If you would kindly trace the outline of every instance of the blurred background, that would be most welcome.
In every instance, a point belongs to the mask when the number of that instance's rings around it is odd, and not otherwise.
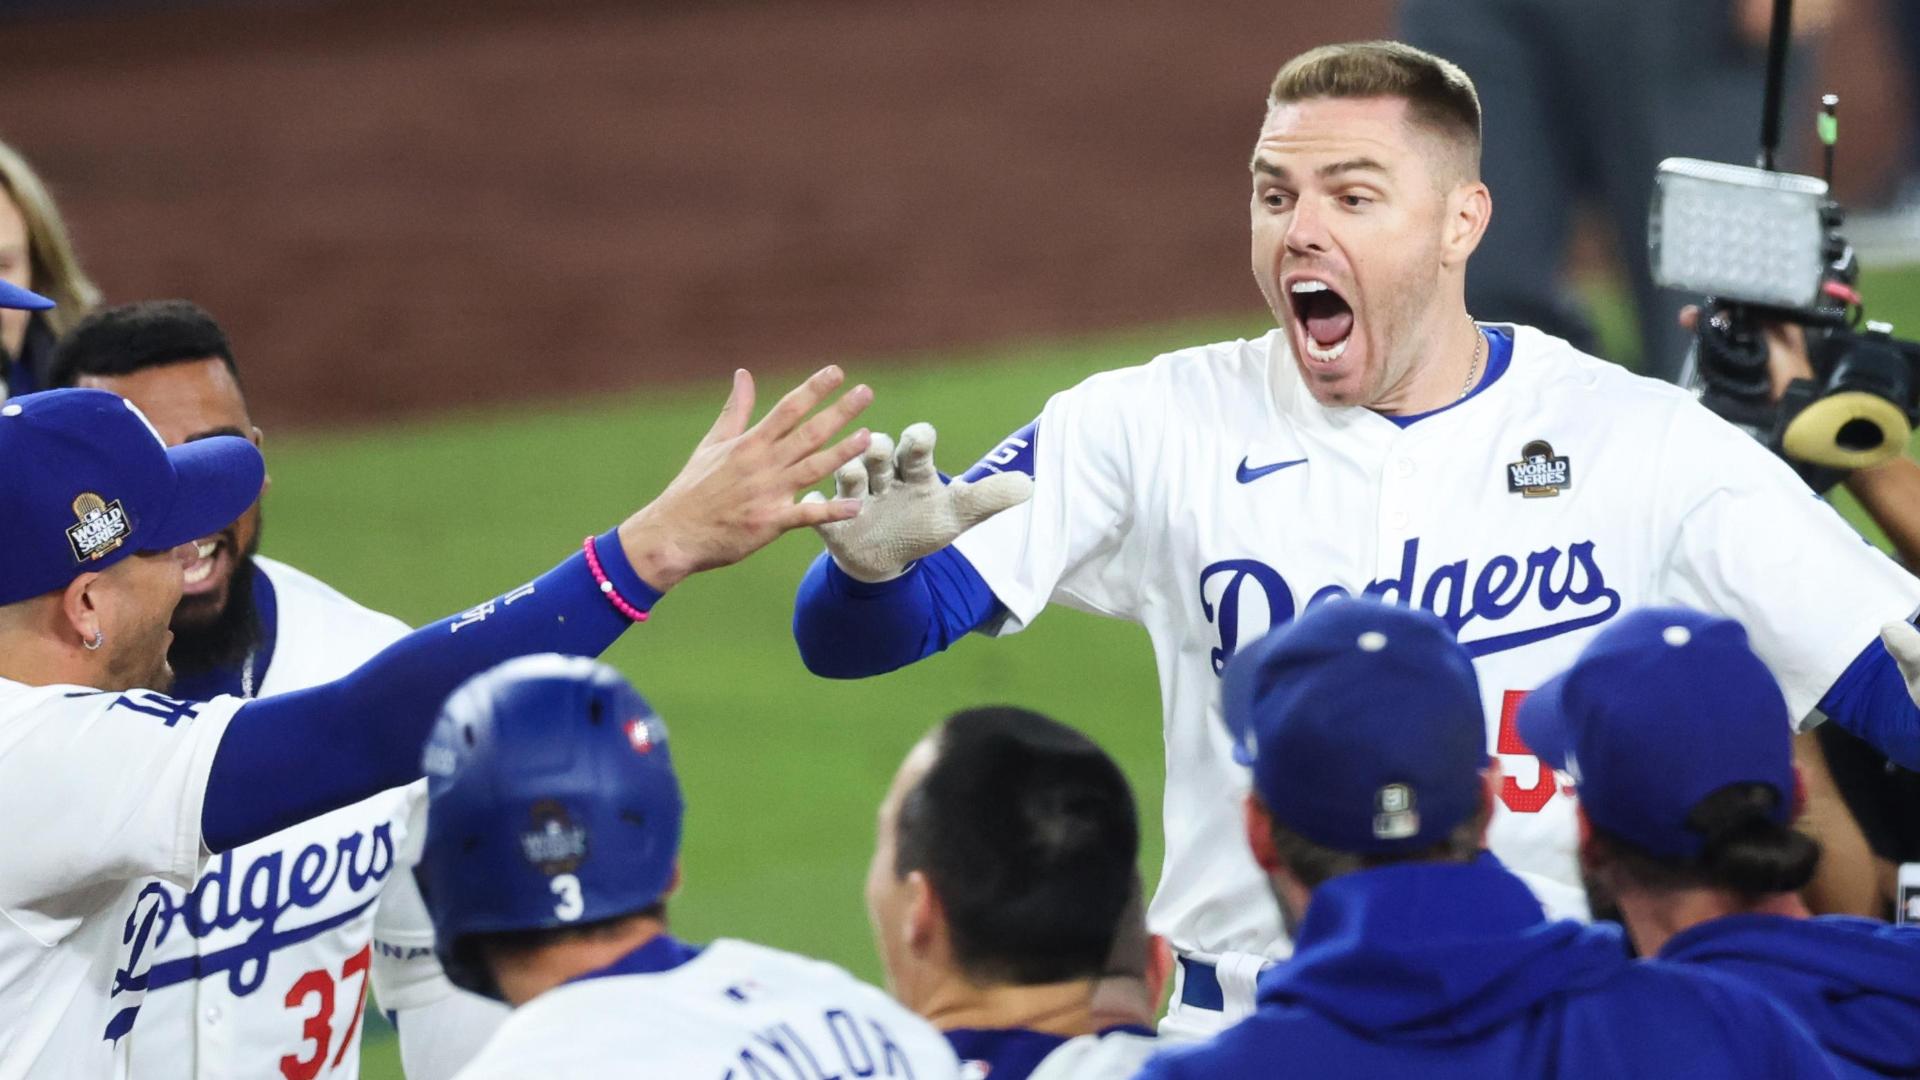
[[[1246,160],[1274,70],[1306,46],[1393,34],[1402,14],[1391,0],[1211,0],[1207,4],[861,0],[663,2],[0,0],[0,135],[42,174],[107,302],[181,296],[207,307],[231,334],[274,479],[264,549],[375,607],[420,624],[518,582],[648,497],[672,475],[721,402],[726,372],[747,365],[769,392],[829,359],[876,386],[875,429],[937,422],[945,467],[956,472],[1085,374],[1272,325],[1246,271]],[[1160,705],[1145,638],[1128,626],[1051,613],[1016,647],[971,641],[940,660],[863,684],[827,684],[803,672],[787,631],[793,587],[818,546],[802,535],[737,570],[694,580],[613,653],[672,726],[692,806],[676,928],[695,940],[730,934],[815,953],[877,978],[859,895],[878,799],[905,749],[947,712],[966,705],[1015,700],[1085,727],[1116,752],[1135,781],[1148,827],[1147,874],[1159,870]],[[1869,311],[1920,331],[1919,248],[1912,75],[1892,0],[1830,0],[1825,24],[1801,49],[1805,93],[1788,102],[1804,168],[1816,89],[1842,95],[1839,195],[1860,211]],[[1570,189],[1565,253],[1526,272],[1562,281],[1608,357],[1654,370],[1678,358],[1644,356],[1615,206]],[[1741,0],[1664,0],[1675,13],[1710,4],[1713,40],[1644,1],[1583,5],[1635,30],[1590,56],[1621,88],[1646,80],[1657,40],[1760,55],[1736,30]],[[1551,64],[1551,0],[1461,4],[1517,10],[1515,56]],[[1543,81],[1519,88],[1576,142],[1610,150]],[[1746,107],[1715,114],[1739,148],[1758,140],[1758,82]],[[365,1076],[396,1076],[388,1033],[370,1030]]]

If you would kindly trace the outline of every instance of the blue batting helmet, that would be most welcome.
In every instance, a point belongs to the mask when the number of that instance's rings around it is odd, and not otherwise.
[[[423,752],[429,797],[426,836],[416,877],[435,928],[437,953],[450,980],[462,988],[498,999],[494,978],[471,944],[474,935],[559,928],[602,921],[641,911],[659,902],[671,887],[681,834],[683,804],[661,720],[625,678],[597,660],[548,654],[511,660],[469,680],[449,698]]]

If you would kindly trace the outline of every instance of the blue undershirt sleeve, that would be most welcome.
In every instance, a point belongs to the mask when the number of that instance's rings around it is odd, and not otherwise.
[[[204,843],[217,853],[421,777],[421,749],[445,699],[465,680],[513,657],[548,652],[597,657],[631,624],[603,596],[583,554],[577,554],[529,584],[405,636],[338,681],[245,704],[234,715],[215,752],[202,813]],[[622,596],[643,611],[661,596],[632,570],[613,530],[595,541],[603,570]]]
[[[792,629],[804,664],[814,674],[831,678],[860,678],[892,671],[944,649],[964,635],[999,618],[1005,611],[970,561],[950,546],[919,560],[900,577],[875,585],[849,577],[825,552],[817,558],[799,584]]]
[[[1904,677],[1881,641],[1876,637],[1852,662],[1817,705],[1818,710],[1843,729],[1867,742],[1895,763],[1911,770],[1920,770],[1920,710],[1911,697]]]

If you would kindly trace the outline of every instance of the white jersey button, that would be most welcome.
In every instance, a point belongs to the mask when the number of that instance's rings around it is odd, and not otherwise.
[[[1410,477],[1417,471],[1414,463],[1411,459],[1401,458],[1395,464],[1395,470],[1397,475],[1404,478]]]
[[[222,1012],[218,1005],[209,1005],[204,1011],[205,1020],[210,1024],[216,1024],[221,1018]]]

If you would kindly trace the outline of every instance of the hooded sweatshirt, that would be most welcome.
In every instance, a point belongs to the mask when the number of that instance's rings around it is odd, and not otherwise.
[[[1702,923],[1674,936],[1660,952],[1661,960],[1725,973],[1765,992],[1808,1026],[1844,1077],[1920,1077],[1920,928],[1891,926],[1871,920],[1840,916],[1804,919],[1742,913]]]
[[[1346,874],[1316,889],[1299,930],[1293,959],[1262,975],[1255,1014],[1208,1042],[1163,1053],[1149,1063],[1141,1078],[1228,1077],[1499,1077],[1505,1080],[1641,1077],[1740,1078],[1832,1077],[1832,1068],[1804,1028],[1758,991],[1703,969],[1630,960],[1617,929],[1548,920],[1526,886],[1488,854],[1471,864],[1404,864]]]

